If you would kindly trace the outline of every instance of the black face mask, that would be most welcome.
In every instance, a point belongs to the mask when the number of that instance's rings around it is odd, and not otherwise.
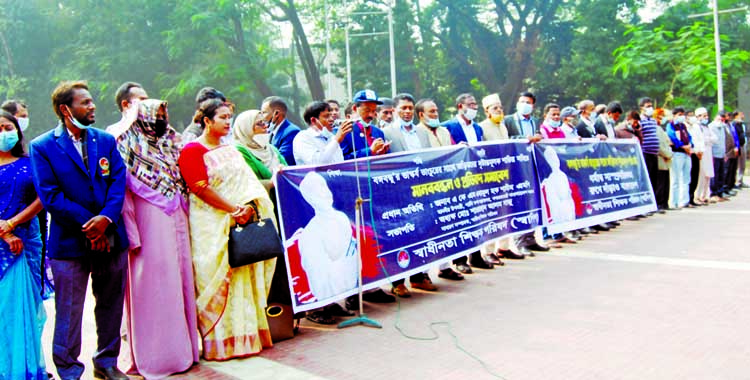
[[[166,133],[168,125],[167,121],[164,119],[157,119],[153,124],[154,131],[157,137],[161,137],[162,136]]]

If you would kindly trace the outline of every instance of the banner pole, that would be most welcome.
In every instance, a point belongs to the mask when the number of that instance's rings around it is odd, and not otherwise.
[[[356,201],[355,206],[355,221],[358,257],[358,287],[359,309],[359,315],[356,317],[346,321],[341,322],[337,327],[340,329],[361,324],[369,327],[382,328],[382,325],[376,321],[367,317],[363,310],[363,289],[362,266],[361,230],[363,223],[363,203],[366,201],[359,196]]]

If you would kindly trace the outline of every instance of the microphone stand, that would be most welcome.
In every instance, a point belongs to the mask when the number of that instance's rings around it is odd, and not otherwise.
[[[340,329],[357,325],[363,325],[376,328],[383,328],[380,323],[368,317],[363,310],[363,291],[362,268],[362,255],[361,232],[364,225],[363,216],[363,204],[371,199],[363,199],[359,176],[359,172],[357,160],[355,137],[353,131],[351,133],[352,146],[354,157],[355,174],[357,181],[357,197],[355,201],[355,217],[356,241],[358,256],[357,266],[358,276],[358,289],[359,311],[358,315],[351,319],[342,322],[336,326]]]

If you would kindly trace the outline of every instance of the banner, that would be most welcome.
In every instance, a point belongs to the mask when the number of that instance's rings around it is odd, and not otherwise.
[[[538,183],[535,172],[533,147],[528,142],[483,143],[471,146],[462,145],[359,159],[328,166],[286,168],[275,176],[282,237],[286,248],[287,269],[295,313],[316,308],[356,293],[358,289],[358,252],[355,224],[355,209],[360,193],[364,212],[361,237],[363,288],[370,289],[424,271],[438,264],[475,251],[484,242],[508,235],[529,231],[541,225],[543,220]]]
[[[643,214],[656,210],[656,205],[641,149],[635,140],[592,141],[576,142],[565,141],[557,142],[548,140],[543,143],[535,144],[538,180],[541,188],[544,222],[550,233],[562,232]]]

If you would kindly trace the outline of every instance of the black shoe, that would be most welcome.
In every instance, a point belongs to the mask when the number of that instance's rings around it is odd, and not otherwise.
[[[656,212],[660,214],[666,214],[666,211],[662,208],[658,208]]]
[[[617,227],[617,225],[613,224],[616,222],[609,222],[604,224],[605,226],[611,229],[613,229]]]
[[[472,257],[469,262],[470,265],[475,268],[484,269],[493,269],[494,265],[493,264],[488,262],[482,258],[480,257]]]
[[[550,250],[550,248],[546,246],[541,245],[538,243],[533,243],[535,244],[527,245],[525,248],[529,249],[531,251],[535,251],[546,252]]]
[[[348,297],[347,297],[345,301],[345,308],[352,311],[358,311],[359,309],[359,300],[358,295],[353,295]]]
[[[610,229],[609,227],[603,224],[599,224],[591,227],[593,230],[602,232],[609,231]]]
[[[438,275],[438,277],[449,280],[455,281],[459,281],[464,279],[464,276],[460,273],[457,272],[450,268],[446,268],[448,269],[441,270]]]
[[[504,264],[497,255],[493,253],[488,253],[484,258],[485,261],[493,265],[499,266],[503,266]]]
[[[325,325],[331,325],[336,324],[336,320],[334,316],[323,308],[318,310],[312,311],[307,312],[306,318],[312,322]]]
[[[347,317],[353,316],[356,315],[352,312],[348,311],[338,304],[338,303],[335,302],[331,304],[324,307],[324,310],[331,314],[332,316]],[[354,297],[358,298],[358,296]],[[357,307],[358,309],[358,304]]]
[[[469,265],[465,264],[456,264],[456,270],[461,273],[464,274],[471,274],[474,272],[473,271]]]
[[[511,250],[503,250],[501,249],[497,251],[502,257],[508,259],[519,260],[524,259],[524,255],[514,252]]]
[[[94,365],[93,373],[95,378],[99,379],[112,380],[129,380],[128,376],[122,372],[115,366],[104,368],[99,368]]]
[[[377,289],[377,290],[373,292],[363,293],[363,300],[368,302],[377,303],[392,303],[396,302],[396,298],[393,296],[388,294],[381,289]]]
[[[615,227],[620,226],[621,224],[621,223],[617,221],[612,221],[614,222],[609,222],[609,224]]]

